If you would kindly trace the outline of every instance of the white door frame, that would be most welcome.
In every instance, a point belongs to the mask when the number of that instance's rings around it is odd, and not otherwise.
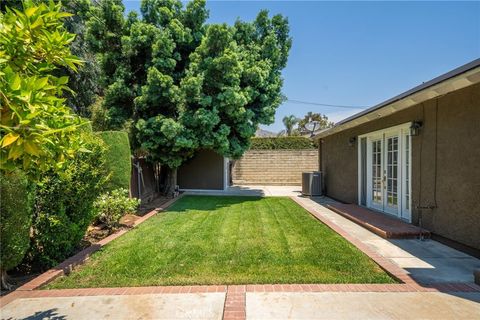
[[[366,206],[375,210],[381,211],[411,222],[411,151],[410,122],[358,136],[357,141],[360,141],[362,137],[367,139],[366,148],[366,190]],[[397,207],[388,206],[386,196],[386,181],[387,139],[394,136],[398,137],[397,170]],[[381,188],[382,192],[380,194],[381,200],[378,202],[373,201],[372,164],[372,150],[374,141],[380,141],[380,146],[381,150],[380,155]],[[361,199],[362,178],[361,165],[361,145],[359,142],[358,147],[358,200],[359,206]],[[408,154],[407,151],[406,146],[408,146]]]

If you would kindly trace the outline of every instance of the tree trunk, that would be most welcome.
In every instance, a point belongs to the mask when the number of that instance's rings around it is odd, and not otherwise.
[[[165,166],[160,170],[164,170],[162,175],[161,181],[163,186],[162,191],[163,189],[163,194],[168,197],[174,197],[176,196],[177,176],[177,169],[175,168],[169,168]]]
[[[6,270],[1,269],[0,271],[1,275],[1,288],[2,290],[6,290],[8,291],[13,289],[14,287],[10,282],[9,284],[8,278],[8,274],[7,276]]]

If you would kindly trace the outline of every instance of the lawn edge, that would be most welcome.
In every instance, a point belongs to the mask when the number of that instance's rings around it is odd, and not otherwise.
[[[107,244],[118,238],[147,220],[159,212],[164,211],[184,196],[184,192],[179,196],[169,200],[159,207],[152,210],[135,221],[131,229],[126,229],[120,230],[99,241],[99,242],[88,247],[71,257],[67,259],[55,267],[50,269],[11,292],[10,294],[17,291],[29,291],[34,290],[42,286],[47,284],[60,276],[68,274],[77,267],[85,263],[92,254],[100,249]]]
[[[245,305],[246,293],[288,292],[297,293],[332,292],[395,292],[399,293],[412,292],[443,292],[447,293],[458,292],[480,292],[480,286],[472,283],[457,283],[451,282],[423,284],[418,283],[400,268],[359,241],[356,237],[352,236],[336,224],[323,217],[313,209],[300,202],[293,195],[290,198],[314,217],[344,238],[374,261],[381,269],[402,283],[386,284],[253,284],[231,285],[205,285],[122,287],[34,290],[59,276],[65,274],[64,270],[59,267],[68,264],[70,272],[75,267],[85,262],[91,254],[128,231],[122,230],[102,240],[93,251],[88,251],[89,247],[72,257],[66,260],[55,268],[48,271],[8,294],[0,298],[0,309],[18,299],[87,296],[130,295],[155,294],[184,294],[207,293],[225,293],[225,298],[222,319],[245,319],[246,314]],[[155,209],[136,221],[134,227],[138,225],[161,211],[165,210],[186,194],[182,194],[178,197],[170,200],[160,207]],[[48,280],[39,284],[39,278],[45,275],[49,276]],[[82,260],[75,263],[72,259],[83,253]],[[36,286],[30,288],[26,286],[32,283]],[[48,273],[53,270],[58,273]]]
[[[290,195],[290,198],[308,212],[315,218],[324,224],[349,242],[371,259],[383,270],[393,278],[401,283],[416,286],[421,286],[412,277],[401,268],[393,263],[388,259],[368,247],[358,239],[347,232],[337,224],[325,218],[313,208],[308,206],[297,199],[298,198]],[[339,214],[329,208],[325,208],[337,214]]]

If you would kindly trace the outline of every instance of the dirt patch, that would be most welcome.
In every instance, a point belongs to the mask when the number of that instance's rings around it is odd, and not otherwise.
[[[142,216],[155,209],[158,208],[163,207],[161,206],[170,200],[171,200],[171,197],[168,197],[160,196],[148,203],[143,204],[142,203],[137,211],[137,215]]]

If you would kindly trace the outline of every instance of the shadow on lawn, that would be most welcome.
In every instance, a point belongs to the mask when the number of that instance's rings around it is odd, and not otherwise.
[[[211,211],[219,209],[226,208],[236,205],[243,204],[247,204],[252,202],[256,202],[262,200],[262,196],[245,196],[213,195],[186,195],[170,207],[167,211],[184,212],[191,210],[204,211]]]

